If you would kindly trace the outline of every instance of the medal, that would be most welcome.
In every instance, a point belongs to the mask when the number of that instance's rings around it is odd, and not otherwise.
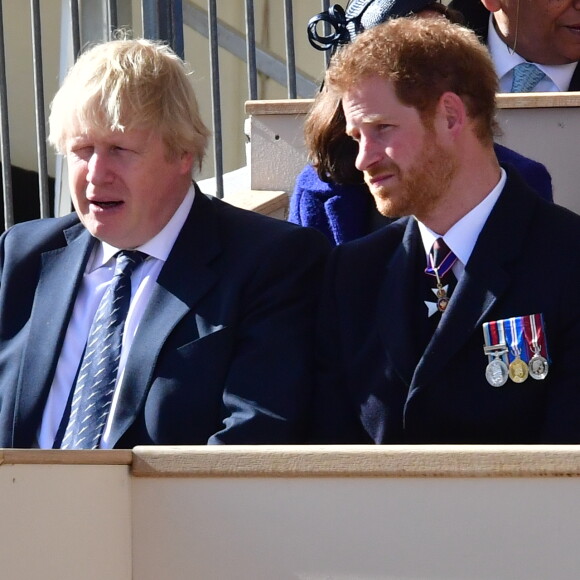
[[[510,318],[505,321],[509,326],[511,338],[510,351],[513,356],[513,360],[510,362],[509,369],[509,376],[512,381],[516,383],[522,383],[528,378],[529,372],[528,366],[521,358],[522,351],[520,345],[522,338],[522,333],[523,327],[521,323],[523,319],[519,318]]]
[[[506,364],[499,358],[493,360],[487,365],[485,373],[486,378],[489,384],[494,387],[498,387],[502,386],[507,382],[508,376],[508,368]]]
[[[529,324],[529,336],[526,336],[528,344],[533,354],[528,363],[529,373],[532,378],[536,380],[542,380],[546,378],[549,368],[549,364],[547,359],[541,355],[542,347],[540,342],[543,337],[543,323],[541,315],[531,315],[527,317]],[[528,326],[524,325],[524,330],[528,330]],[[538,325],[536,317],[539,317],[539,325]]]
[[[440,283],[438,276],[437,278],[437,290],[436,294],[437,298],[437,307],[440,312],[444,312],[447,307],[449,302],[449,298],[447,294],[447,290],[448,286],[442,287]]]
[[[504,361],[500,357],[509,351],[505,345],[496,345],[494,346],[484,347],[484,352],[494,358],[487,365],[485,372],[486,379],[491,386],[496,387],[502,386],[507,382],[508,376],[508,367]]]
[[[436,280],[436,287],[433,291],[436,297],[436,307],[439,312],[444,313],[448,306],[450,298],[448,294],[449,285],[444,286],[441,279],[450,271],[457,260],[457,257],[447,248],[447,254],[438,266],[435,265],[433,254],[430,253],[428,257],[428,266],[425,271],[429,275],[435,276]],[[430,305],[426,302],[428,309]]]
[[[525,381],[528,377],[529,373],[528,365],[522,361],[518,354],[516,358],[510,363],[509,368],[509,376],[512,381],[516,383],[521,383]]]
[[[503,386],[509,377],[515,384],[524,383],[529,376],[536,380],[542,380],[546,378],[550,366],[542,315],[533,314],[483,323],[483,328],[485,343],[484,352],[488,357],[489,362],[485,372],[488,383],[493,386]]]
[[[538,354],[534,354],[530,360],[528,364],[529,368],[529,373],[532,378],[537,380],[541,380],[545,379],[548,373],[549,367],[548,362],[545,358]]]
[[[438,271],[439,268],[433,268],[436,278],[437,288],[435,292],[437,300],[437,308],[441,313],[445,312],[449,302],[449,297],[447,293],[448,285],[444,286],[442,285]]]
[[[508,366],[506,363],[508,350],[502,326],[497,323],[492,321],[483,324],[483,330],[485,343],[484,348],[484,353],[488,358],[489,362],[485,370],[485,376],[488,383],[494,387],[501,387],[507,382],[509,374]]]

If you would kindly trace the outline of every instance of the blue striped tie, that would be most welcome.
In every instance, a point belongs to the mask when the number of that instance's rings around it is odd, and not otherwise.
[[[131,298],[131,275],[134,269],[148,257],[141,252],[123,250],[116,255],[116,266],[114,275],[102,298],[92,323],[83,358],[79,370],[72,398],[70,415],[61,446],[64,449],[96,449],[99,445],[100,439],[109,414],[118,373],[124,326]]]
[[[546,75],[535,65],[531,63],[519,63],[513,70],[513,76],[511,92],[514,93],[531,92]]]

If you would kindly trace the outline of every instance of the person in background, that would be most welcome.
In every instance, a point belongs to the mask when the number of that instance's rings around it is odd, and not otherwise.
[[[455,444],[578,443],[580,439],[580,382],[576,368],[580,335],[579,271],[571,257],[580,252],[580,216],[540,198],[511,167],[499,163],[492,143],[495,128],[497,77],[488,52],[472,31],[442,19],[398,18],[369,29],[335,55],[325,76],[325,87],[341,101],[348,135],[358,144],[357,164],[381,213],[391,218],[406,216],[365,237],[334,248],[327,270],[318,329],[319,382],[313,405],[312,442],[321,443]]]
[[[345,124],[340,101],[321,87],[305,123],[305,140],[310,162],[297,177],[290,203],[289,222],[313,227],[324,233],[332,243],[338,245],[365,235],[389,223],[389,219],[379,213],[359,171],[354,166],[357,146],[345,133]],[[320,13],[311,19],[308,29],[309,40],[314,48],[335,51],[349,42],[360,32],[388,19],[413,15],[420,17],[445,17],[453,22],[462,22],[462,15],[432,0],[358,0],[348,5],[346,14],[340,5],[334,5],[326,12]],[[501,161],[514,165],[530,185],[549,201],[553,199],[551,177],[545,166],[499,144],[495,144],[496,152]],[[317,32],[321,22],[327,22],[331,27],[331,33],[322,36]]]
[[[575,0],[453,0],[451,5],[464,15],[467,26],[475,30],[489,48],[499,80],[500,92],[533,92],[580,91],[580,68],[578,64],[580,57],[580,3]]]
[[[49,141],[66,156],[74,213],[62,218],[31,221],[13,226],[0,239],[0,447],[81,449],[128,448],[141,444],[170,445],[217,443],[256,444],[302,442],[312,384],[312,321],[320,274],[330,245],[320,233],[233,207],[215,198],[205,197],[191,177],[201,166],[209,133],[199,114],[187,67],[166,45],[154,41],[119,39],[94,46],[77,60],[51,104]]]

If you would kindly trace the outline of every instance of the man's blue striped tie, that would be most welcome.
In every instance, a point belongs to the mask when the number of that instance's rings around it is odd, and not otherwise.
[[[519,63],[513,70],[513,76],[511,92],[514,93],[531,92],[546,75],[534,64],[525,62],[527,63]]]
[[[94,449],[98,448],[103,430],[108,418],[117,379],[124,326],[131,298],[131,275],[134,269],[148,257],[141,252],[123,250],[116,255],[116,266],[114,275],[102,298],[92,323],[83,358],[79,370],[72,398],[70,415],[61,446],[64,449]]]

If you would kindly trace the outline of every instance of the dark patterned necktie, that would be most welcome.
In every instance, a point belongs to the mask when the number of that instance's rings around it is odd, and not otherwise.
[[[513,77],[511,91],[513,93],[531,92],[546,75],[535,65],[531,63],[520,63],[513,68]]]
[[[448,305],[451,293],[455,285],[456,280],[451,269],[457,260],[455,254],[451,251],[442,238],[437,238],[434,242],[428,257],[428,262],[425,272],[428,276],[429,283],[428,298],[425,302],[428,309],[428,316],[430,317],[438,312],[443,313],[446,309]]]
[[[79,370],[72,398],[70,415],[61,446],[64,449],[97,449],[108,417],[117,379],[124,326],[131,298],[131,275],[134,269],[148,257],[141,252],[123,250],[116,255],[115,273],[102,298],[92,323],[83,358]]]

